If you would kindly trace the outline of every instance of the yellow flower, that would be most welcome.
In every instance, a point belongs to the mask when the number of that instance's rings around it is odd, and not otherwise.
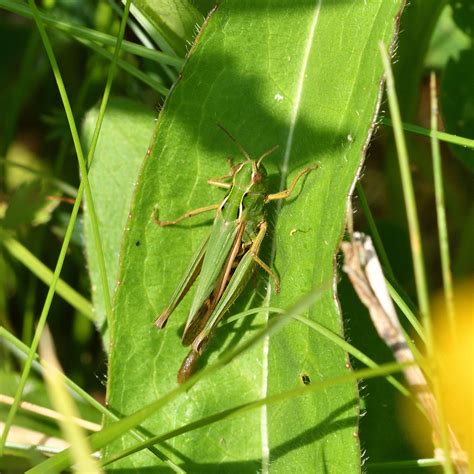
[[[471,462],[474,460],[474,280],[469,280],[455,286],[454,291],[455,325],[454,334],[448,318],[444,299],[441,295],[434,299],[432,309],[437,358],[445,417],[455,433],[462,447],[467,453]]]

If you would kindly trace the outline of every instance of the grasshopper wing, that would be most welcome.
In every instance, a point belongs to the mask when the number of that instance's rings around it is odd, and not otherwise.
[[[200,353],[215,328],[223,316],[238,297],[249,281],[255,268],[255,257],[259,254],[260,247],[266,232],[267,227],[266,224],[261,226],[258,234],[251,247],[241,258],[238,265],[218,301],[201,331],[194,340],[193,345],[193,351]]]
[[[242,246],[242,238],[245,227],[245,220],[238,223],[238,229],[234,239],[233,245],[215,287],[210,296],[201,307],[192,320],[187,325],[183,334],[182,341],[183,345],[188,345],[192,343],[196,337],[206,325],[209,318],[213,312],[221,297],[229,281],[230,275]]]
[[[199,327],[190,327],[190,331],[194,334],[187,336],[192,342],[193,340],[192,348],[184,360],[178,373],[178,383],[184,383],[195,372],[197,363],[211,336],[214,329],[217,325],[222,317],[239,295],[250,278],[255,267],[255,262],[250,252],[247,252],[242,258],[224,291],[221,298],[216,303],[215,308],[210,308]],[[197,331],[200,331],[194,339],[191,338],[195,336]]]
[[[209,337],[221,319],[243,290],[247,284],[255,268],[255,263],[251,254],[248,251],[241,259],[224,292],[200,333],[198,334],[193,343],[193,350],[197,352],[202,352],[202,345]]]
[[[201,270],[209,239],[208,235],[200,245],[192,259],[191,262],[179,284],[175,290],[167,306],[161,314],[155,321],[155,326],[161,329],[165,326],[168,318],[184,297],[191,287],[199,274]]]
[[[213,304],[211,295],[218,285],[231,249],[235,243],[237,234],[240,227],[235,220],[229,221],[224,219],[220,213],[217,214],[207,245],[203,261],[199,280],[184,331],[185,336],[189,327],[195,324],[199,324],[199,321],[203,316],[210,309]],[[187,341],[187,336],[183,338]]]

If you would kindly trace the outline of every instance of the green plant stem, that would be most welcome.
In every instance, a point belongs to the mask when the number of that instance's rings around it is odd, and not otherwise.
[[[362,185],[358,182],[356,186],[360,204],[368,223],[372,238],[379,257],[386,274],[388,274],[388,278],[386,278],[386,283],[389,289],[390,295],[420,338],[426,343],[426,338],[423,332],[423,329],[410,307],[398,293],[402,291],[400,287],[397,283],[377,227],[366,198]],[[409,300],[407,296],[404,294],[405,299]]]
[[[445,205],[443,179],[441,157],[439,142],[435,132],[438,130],[438,105],[436,87],[436,77],[433,71],[430,78],[431,104],[431,139],[435,193],[438,227],[438,231],[444,291],[448,322],[454,343],[456,339],[456,327],[452,277],[451,270],[451,264]]]
[[[443,186],[440,148],[439,143],[434,134],[431,139],[435,188],[435,194],[438,225],[438,233],[439,237],[443,280],[448,316],[448,321],[453,342],[456,340],[454,305],[452,282],[450,267],[449,242],[448,239]],[[432,378],[433,390],[437,397],[441,434],[441,443],[445,453],[446,461],[443,465],[445,471],[449,473],[454,472],[454,468],[452,464],[451,453],[449,442],[449,429],[444,411],[443,394],[438,374],[436,359],[434,362],[434,377]],[[431,111],[431,126],[432,130],[437,130],[438,104],[437,105],[436,84],[435,76],[433,72],[430,79]]]
[[[414,191],[405,139],[401,123],[401,118],[396,95],[394,80],[388,56],[383,44],[379,44],[384,66],[387,88],[387,92],[390,109],[394,125],[394,132],[399,161],[400,172],[401,176],[406,210],[409,230],[418,302],[419,307],[427,340],[427,348],[429,356],[433,356],[432,332],[427,284],[424,266],[424,261],[422,245]]]
[[[444,132],[438,131],[433,131],[417,125],[408,123],[402,122],[402,127],[405,131],[428,137],[432,137],[434,136],[440,141],[469,148],[474,149],[474,139],[470,139],[462,137],[452,134]],[[390,118],[384,117],[381,122],[387,126],[394,127],[394,123]]]
[[[91,145],[87,162],[84,157],[77,128],[72,110],[53,50],[34,0],[29,0],[30,5],[41,37],[48,56],[63,104],[70,129],[80,169],[83,187],[87,200],[88,208],[91,221],[98,260],[104,296],[105,309],[108,321],[110,321],[112,312],[110,295],[107,280],[105,263],[98,226],[98,222],[92,197],[92,193],[88,177],[88,166],[90,166],[91,159],[95,150],[95,143]],[[109,91],[115,70],[115,62],[113,61],[110,69],[104,94],[104,98],[107,100],[109,95]],[[124,32],[124,25],[121,25],[115,52],[114,61],[118,56],[121,42]],[[125,24],[126,18],[122,18],[122,24]],[[124,11],[128,14],[128,8]]]
[[[19,242],[12,238],[5,238],[2,242],[9,253],[26,267],[42,281],[47,285],[51,285],[54,276],[53,272],[25,247]],[[72,306],[89,319],[94,321],[92,304],[63,280],[58,279],[56,291],[60,296]]]
[[[409,306],[392,285],[387,279],[386,282],[389,290],[390,296],[411,325],[418,335],[422,341],[426,344],[426,336],[424,333],[423,328],[413,312]]]
[[[145,23],[147,20],[136,7],[132,3],[131,10],[132,17],[129,17],[127,24],[130,29],[134,34],[139,42],[145,47],[155,51],[155,44],[152,40],[156,29],[150,25],[152,30],[146,28]],[[164,72],[173,84],[176,80],[177,76],[177,71],[180,67],[174,66],[175,67],[162,63],[160,64]],[[158,49],[164,53],[171,56],[177,56],[175,52],[171,48],[167,47],[167,49],[162,48],[158,42]],[[121,12],[119,5],[111,2],[111,7],[114,11],[122,13]],[[151,36],[147,36],[149,32]]]
[[[134,18],[151,40],[151,44],[157,45],[160,50],[171,56],[179,56],[164,36],[159,32],[153,23],[136,5],[132,4],[131,11]],[[176,80],[176,72],[172,70],[170,66],[163,64],[163,70],[173,84]]]
[[[383,267],[386,275],[392,280],[395,280],[395,277],[381,238],[369,207],[367,199],[361,183],[358,181],[356,185],[357,194],[359,198],[359,201],[370,229],[371,235],[379,257]]]

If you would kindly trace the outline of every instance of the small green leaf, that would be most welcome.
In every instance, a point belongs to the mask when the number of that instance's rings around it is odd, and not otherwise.
[[[37,225],[45,223],[50,219],[53,211],[57,206],[59,201],[50,200],[47,196],[52,191],[38,181],[30,181],[22,184],[17,188],[11,198],[5,213],[4,219],[1,221],[1,225],[7,228],[17,228],[23,225]]]
[[[424,63],[425,69],[443,70],[451,57],[458,57],[459,53],[470,46],[471,40],[459,27],[454,21],[451,7],[445,7],[441,14],[435,29],[431,37],[429,49],[425,58]]]
[[[184,57],[187,51],[189,43],[194,37],[197,28],[203,22],[203,17],[195,7],[188,0],[136,0],[132,3],[140,12],[144,14],[149,21],[166,42],[177,55]]]
[[[462,30],[472,39],[474,39],[474,5],[472,0],[449,0],[453,10],[453,19]]]
[[[441,92],[441,104],[446,130],[454,134],[473,139],[474,137],[474,93],[470,85],[474,79],[474,48],[461,52],[458,59],[453,59],[449,61],[446,67],[443,78]],[[472,171],[474,171],[474,150],[467,148],[456,146],[452,146],[453,153]]]
[[[119,254],[123,232],[127,223],[130,204],[135,182],[153,130],[155,114],[142,106],[125,99],[114,99],[109,102],[89,175],[94,202],[100,225],[99,229],[105,257],[110,294],[113,295],[117,280]],[[85,245],[92,290],[92,294],[96,317],[96,323],[100,330],[104,339],[104,347],[108,349],[108,330],[106,322],[104,301],[92,231],[89,217],[84,222]],[[85,118],[83,133],[85,143],[90,143],[99,111],[92,109]],[[87,213],[87,205],[85,205],[85,213]]]
[[[120,284],[116,296],[108,382],[109,406],[127,415],[170,391],[176,384],[176,373],[187,351],[179,341],[190,300],[188,295],[161,332],[151,325],[166,303],[202,238],[209,232],[210,217],[197,217],[176,227],[158,228],[151,217],[156,204],[163,219],[171,219],[188,210],[221,201],[224,191],[206,186],[207,179],[227,173],[226,156],[241,159],[231,141],[215,126],[221,122],[254,157],[278,143],[280,149],[265,161],[271,177],[271,192],[285,188],[300,169],[317,161],[321,166],[302,180],[292,198],[269,207],[268,221],[275,227],[268,236],[261,256],[280,275],[282,291],[278,296],[271,292],[267,275],[259,271],[236,305],[289,307],[305,294],[334,280],[335,256],[343,233],[347,202],[376,116],[383,72],[378,49],[378,42],[392,43],[401,2],[275,2],[238,0],[224,2],[204,25],[185,66],[160,115],[154,142],[139,179],[121,257]],[[357,436],[358,398],[355,384],[344,384],[314,395],[286,401],[179,437],[160,447],[184,469],[194,472],[360,472],[360,454]],[[245,353],[222,370],[201,381],[176,402],[143,424],[154,435],[220,411],[313,382],[330,379],[348,373],[347,353],[299,322],[293,322],[263,344]],[[258,331],[269,320],[264,311],[254,318],[247,318],[220,328],[202,363],[206,364]],[[342,324],[336,294],[331,289],[316,304],[307,316],[339,334]],[[148,453],[138,453],[111,466],[117,469],[153,468],[159,462]],[[107,447],[106,457],[134,443],[128,436]]]

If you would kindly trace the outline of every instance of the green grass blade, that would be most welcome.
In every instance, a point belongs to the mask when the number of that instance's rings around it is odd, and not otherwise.
[[[168,94],[168,90],[161,82],[147,74],[141,71],[136,67],[126,61],[122,59],[118,58],[116,61],[119,67],[120,67],[125,71],[153,89],[157,92],[165,96]],[[80,39],[79,41],[83,44],[91,49],[101,56],[110,59],[114,56],[106,49],[96,45],[92,42]]]
[[[88,443],[84,429],[78,425],[75,421],[79,416],[77,409],[72,399],[66,390],[62,383],[62,372],[55,351],[51,335],[48,329],[42,335],[40,346],[41,357],[48,363],[48,370],[44,371],[45,379],[51,401],[53,406],[63,417],[58,421],[65,438],[69,443],[76,468],[79,472],[96,473],[102,472],[97,461],[92,456],[92,452]]]
[[[63,382],[68,388],[71,394],[76,398],[81,398],[84,400],[101,413],[107,415],[108,411],[106,408],[65,375],[63,376]],[[15,348],[15,354],[17,354],[20,359],[26,359],[30,350],[29,346],[25,344],[4,328],[0,326],[0,338],[5,340],[9,349],[12,350]],[[44,361],[40,361],[38,354],[36,352],[32,363],[32,367],[37,373],[42,374]]]
[[[298,321],[321,334],[337,346],[370,368],[376,368],[379,366],[376,362],[354,346],[346,341],[340,336],[332,331],[329,330],[319,323],[303,316],[297,316],[293,318]],[[285,311],[279,308],[268,307],[264,308],[258,308],[245,311],[236,315],[234,315],[226,319],[225,324],[229,324],[244,317],[264,311],[274,314],[281,314]],[[391,376],[387,376],[387,381],[402,394],[405,396],[411,396],[410,391],[394,378]]]
[[[372,238],[379,257],[385,273],[390,279],[395,280],[395,276],[387,255],[379,233],[374,219],[370,210],[366,196],[360,181],[356,185],[357,193],[361,207],[366,218],[369,226],[371,238]]]
[[[155,27],[148,16],[140,11],[135,5],[132,5],[131,12],[133,16],[141,28],[141,35],[146,37],[147,41],[153,45],[152,48],[158,47],[158,49],[172,56],[177,55],[173,49]],[[177,77],[176,67],[174,70],[171,66],[163,65],[163,70],[173,84],[176,81]]]
[[[11,255],[24,265],[35,275],[48,286],[51,285],[53,278],[53,272],[25,247],[19,242],[12,238],[6,238],[1,241]],[[59,278],[56,288],[56,292],[60,296],[83,315],[93,321],[93,309],[91,303],[64,281]]]
[[[17,410],[20,403],[22,394],[28,379],[29,372],[38,346],[40,337],[46,323],[47,316],[49,312],[56,288],[72,235],[77,217],[84,188],[83,182],[81,182],[76,199],[65,234],[54,272],[42,310],[37,325],[28,355],[24,365],[14,402],[10,409],[6,419],[4,428],[0,442],[0,456],[2,455],[9,430],[12,424]]]
[[[432,130],[416,125],[408,123],[402,122],[402,126],[405,131],[428,137],[436,137],[440,141],[457,145],[468,148],[474,149],[474,139],[470,139],[462,137],[448,133],[436,130]],[[385,117],[381,120],[383,124],[391,127],[395,126],[392,119]]]
[[[202,22],[203,18],[192,2],[185,0],[134,0],[134,7],[141,15],[134,14],[140,22],[142,16],[151,27],[146,30],[161,49],[169,54],[173,53],[183,57],[186,55],[189,45],[195,35],[196,29]]]
[[[394,81],[389,59],[386,50],[381,43],[380,48],[386,76],[388,100],[394,125],[394,129],[406,208],[410,237],[418,301],[423,322],[423,326],[426,337],[428,357],[433,360],[434,352],[433,339],[428,290],[425,271],[421,237],[414,193],[409,164],[407,149],[401,124],[401,118],[396,95]],[[447,460],[443,465],[445,472],[453,473],[453,467],[451,462],[447,428],[440,399],[441,393],[438,377],[435,375],[432,379],[433,391],[438,404],[441,429],[441,444]]]
[[[394,301],[396,305],[401,311],[422,341],[426,344],[426,336],[422,326],[418,320],[416,316],[410,307],[400,295],[391,283],[387,279],[386,281],[389,291],[390,296]]]
[[[393,75],[391,69],[390,62],[385,48],[381,43],[380,48],[385,71],[386,82],[388,99],[392,118],[394,125],[394,132],[397,149],[408,223],[414,270],[419,307],[427,340],[428,353],[433,355],[432,338],[432,331],[430,314],[428,290],[425,271],[421,237],[416,207],[416,202],[410,169],[407,148],[401,124],[401,118],[397,100]]]
[[[360,182],[358,182],[356,186],[360,204],[369,225],[374,244],[386,274],[388,274],[387,283],[389,289],[390,295],[409,322],[420,338],[426,343],[426,338],[424,334],[423,329],[410,307],[409,303],[405,302],[399,291],[402,291],[396,280],[391,266],[379,233]],[[404,297],[408,298],[405,293]]]
[[[436,132],[438,128],[438,105],[436,87],[436,76],[432,72],[430,81],[431,99],[431,141],[436,204],[438,227],[438,233],[444,289],[448,323],[451,331],[451,336],[455,342],[456,328],[453,287],[451,268],[451,261],[449,247],[449,243],[444,195],[443,178],[440,147]]]

